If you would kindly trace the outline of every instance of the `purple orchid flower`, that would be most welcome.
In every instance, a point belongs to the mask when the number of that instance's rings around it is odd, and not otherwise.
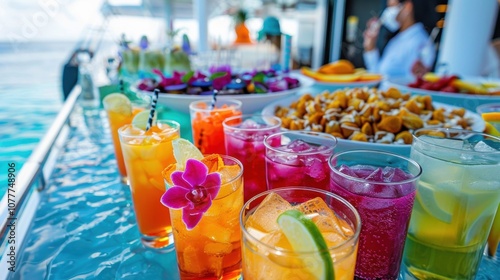
[[[222,90],[225,86],[231,82],[231,78],[230,74],[226,72],[225,75],[218,77],[213,79],[213,88],[217,90]]]
[[[209,73],[213,74],[219,72],[225,72],[229,74],[230,77],[232,73],[232,71],[231,66],[226,64],[224,65],[214,66],[210,66],[209,69]]]
[[[193,75],[188,81],[187,83],[191,86],[194,81],[202,80],[204,80],[208,77],[207,76],[198,71],[196,71]]]
[[[182,219],[188,230],[193,229],[199,223],[205,212],[209,209],[212,204],[212,200],[217,196],[221,186],[221,178],[220,174],[216,172],[208,174],[208,169],[206,165],[199,161],[194,159],[189,159],[186,163],[185,171],[176,171],[171,174],[171,180],[174,186],[168,189],[161,198],[161,203],[167,207],[174,209],[182,209]]]
[[[165,77],[161,70],[157,69],[153,69],[152,72],[160,76],[161,80],[158,85],[159,88],[164,88],[167,86],[182,84],[182,77],[184,74],[185,73],[174,71],[172,77]]]
[[[288,83],[284,80],[279,80],[268,84],[269,90],[272,92],[276,92],[283,91],[288,89]]]

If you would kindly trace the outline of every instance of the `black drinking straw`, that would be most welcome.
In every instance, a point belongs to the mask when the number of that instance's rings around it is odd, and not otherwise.
[[[215,106],[217,99],[218,90],[214,89],[213,90],[212,100],[210,108],[212,111],[215,107]]]
[[[157,89],[154,90],[154,95],[152,101],[150,113],[146,129],[147,132],[150,129],[153,124],[153,120],[156,108],[156,106],[158,98],[159,90]]]
[[[124,84],[123,79],[120,79],[119,84],[119,89],[121,93],[124,93]]]

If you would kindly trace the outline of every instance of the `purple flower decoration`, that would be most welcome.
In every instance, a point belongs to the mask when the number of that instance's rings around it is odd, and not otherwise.
[[[167,207],[174,209],[182,209],[182,219],[188,230],[193,229],[199,222],[205,212],[209,209],[212,204],[212,200],[217,196],[221,186],[221,178],[220,174],[216,172],[208,174],[208,169],[206,165],[199,161],[194,159],[189,159],[186,163],[185,171],[176,171],[171,174],[171,180],[174,186],[168,189],[161,198],[161,203]]]
[[[180,72],[174,71],[172,77],[165,77],[161,70],[157,69],[154,69],[151,71],[159,76],[161,80],[158,84],[158,88],[162,89],[168,86],[182,84],[182,80],[181,80],[184,73]]]
[[[225,72],[229,74],[230,77],[232,73],[231,65],[220,65],[218,66],[210,66],[209,69],[209,73],[212,74],[219,72]]]
[[[229,73],[225,73],[225,74],[214,78],[213,81],[213,88],[217,90],[221,90],[224,89],[225,86],[231,82],[231,77]],[[219,73],[221,73],[220,71]]]
[[[193,74],[192,78],[191,76],[187,83],[191,86],[194,81],[202,80],[204,80],[208,77],[207,76],[198,71],[197,71]]]

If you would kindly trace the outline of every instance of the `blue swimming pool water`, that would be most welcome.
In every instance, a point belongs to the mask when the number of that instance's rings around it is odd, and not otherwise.
[[[62,105],[62,98],[60,82],[61,68],[75,43],[18,43],[0,43],[0,182],[6,182],[7,176],[7,163],[16,163],[16,170],[19,170],[32,151],[50,126]],[[0,183],[0,198],[5,193],[6,184]]]
[[[143,248],[139,240],[139,234],[135,221],[129,188],[119,181],[111,139],[104,119],[94,121],[93,132],[89,130],[89,120],[85,120],[81,114],[77,113],[72,117],[72,122],[75,126],[71,131],[63,152],[58,159],[49,184],[43,194],[30,231],[18,258],[19,269],[9,275],[9,279],[158,279],[177,280],[178,276],[174,252],[164,254]]]

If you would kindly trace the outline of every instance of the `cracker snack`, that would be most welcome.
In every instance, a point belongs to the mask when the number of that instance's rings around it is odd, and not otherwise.
[[[471,129],[472,120],[465,117],[466,110],[462,108],[451,110],[433,107],[431,96],[424,96],[416,95],[412,96],[408,93],[403,94],[397,88],[390,88],[386,91],[381,91],[374,88],[354,88],[330,92],[326,91],[313,97],[310,93],[302,95],[288,107],[276,106],[275,115],[281,118],[283,128],[294,130],[309,130],[328,133],[338,138],[368,142],[393,144],[412,144],[412,131],[424,127],[439,127]]]

